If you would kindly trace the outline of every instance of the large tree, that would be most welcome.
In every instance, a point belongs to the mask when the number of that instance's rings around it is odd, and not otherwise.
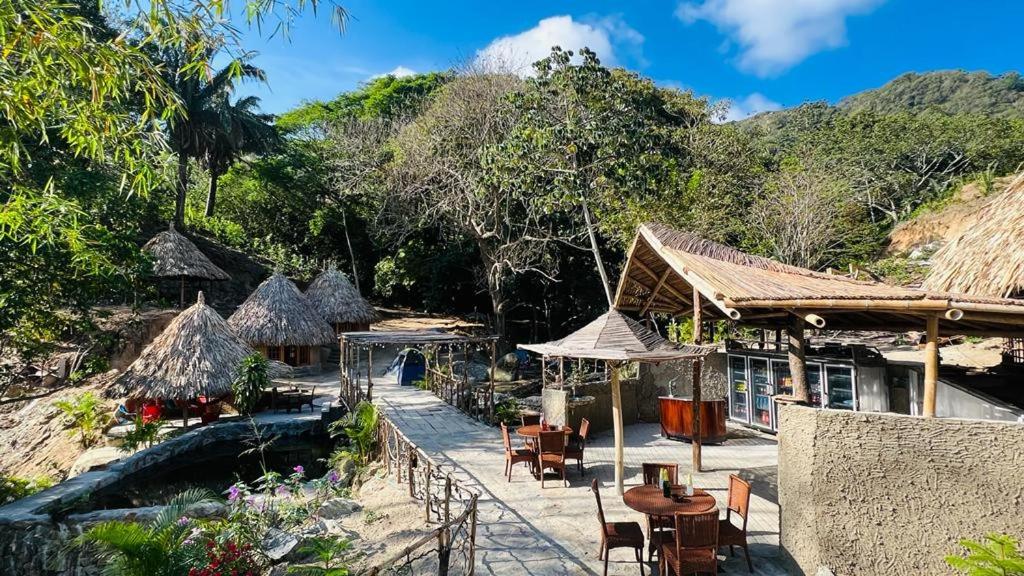
[[[259,112],[259,98],[254,96],[243,97],[232,103],[229,95],[225,94],[221,103],[215,104],[212,108],[217,120],[204,152],[203,157],[210,179],[205,211],[205,216],[210,217],[214,215],[219,178],[228,170],[233,163],[246,154],[269,152],[278,142],[277,132],[271,123],[274,117]]]

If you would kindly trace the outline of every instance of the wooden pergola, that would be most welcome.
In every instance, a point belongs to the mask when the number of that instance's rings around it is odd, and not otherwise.
[[[924,416],[934,416],[939,362],[937,340],[940,335],[972,335],[988,337],[1024,337],[1024,300],[920,290],[889,285],[881,282],[858,280],[783,264],[772,259],[756,256],[659,224],[645,224],[640,227],[629,252],[615,296],[615,308],[644,316],[654,312],[678,317],[694,314],[696,323],[726,319],[755,327],[787,330],[795,402],[806,402],[809,394],[806,378],[804,329],[808,327],[891,332],[925,331],[926,337]]]

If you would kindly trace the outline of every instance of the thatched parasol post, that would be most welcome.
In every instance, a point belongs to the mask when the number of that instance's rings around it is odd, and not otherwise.
[[[806,345],[804,327],[805,319],[792,313],[789,318],[787,329],[788,344],[787,349],[791,380],[792,380],[793,396],[796,401],[804,404],[808,403],[810,395],[806,372],[806,364],[805,349]]]
[[[939,362],[938,347],[938,316],[928,316],[926,323],[925,372],[924,383],[923,416],[928,417],[936,417],[936,398]]]
[[[184,310],[185,298],[185,277],[181,275],[179,279],[180,283],[179,292],[180,290],[179,307]]]
[[[624,494],[624,434],[622,412],[622,404],[619,363],[615,362],[609,362],[605,364],[610,370],[610,382],[615,451],[615,479],[616,487],[620,496]]]
[[[691,440],[692,446],[692,472],[702,472],[701,419],[702,385],[701,381],[702,371],[702,358],[694,358],[692,366],[692,400],[691,404],[692,416]],[[693,342],[698,345],[702,343],[703,337],[701,298],[700,292],[694,287],[693,294]]]

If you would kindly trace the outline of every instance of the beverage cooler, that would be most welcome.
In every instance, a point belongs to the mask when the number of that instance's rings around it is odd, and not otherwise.
[[[728,355],[729,415],[731,420],[752,426],[766,431],[775,432],[778,427],[778,407],[774,399],[775,395],[790,395],[794,392],[787,354],[762,351],[731,350]],[[852,360],[808,356],[806,360],[807,376],[811,404],[816,407],[845,410],[859,410],[858,387],[858,364]],[[874,377],[878,370],[867,370],[864,374]]]

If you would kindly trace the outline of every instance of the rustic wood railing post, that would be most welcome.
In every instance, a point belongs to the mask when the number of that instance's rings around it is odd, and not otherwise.
[[[430,522],[430,483],[432,472],[432,464],[430,460],[427,460],[425,486],[425,508],[426,522]]]
[[[447,475],[446,478],[445,490],[444,503],[444,523],[446,524],[450,522],[450,511],[451,489],[451,485],[452,483],[450,475]]]
[[[471,576],[475,573],[475,544],[477,520],[477,503],[478,497],[474,495],[471,501],[471,508],[469,520],[470,522],[470,534],[468,566],[468,575]]]

